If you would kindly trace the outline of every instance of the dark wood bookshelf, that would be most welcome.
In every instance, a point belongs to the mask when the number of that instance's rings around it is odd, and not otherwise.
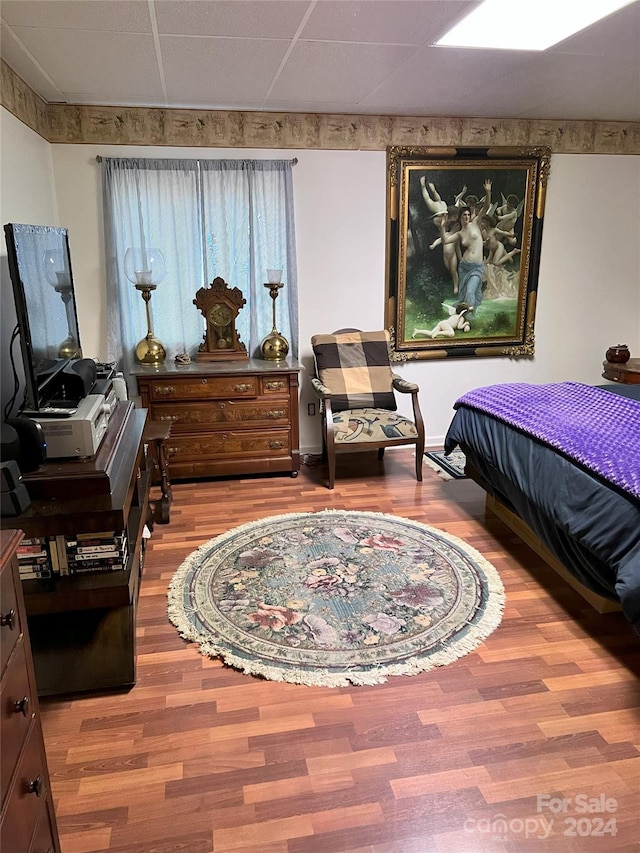
[[[135,684],[135,617],[144,552],[143,530],[149,516],[150,473],[143,439],[147,410],[135,408],[131,402],[120,402],[111,418],[106,434],[97,453],[89,459],[52,460],[23,478],[32,502],[28,508],[12,522],[20,526],[26,537],[65,537],[109,531],[127,531],[128,556],[125,568],[66,575],[57,574],[45,579],[24,579],[22,585],[29,624],[38,692],[40,696],[68,694],[127,688]]]

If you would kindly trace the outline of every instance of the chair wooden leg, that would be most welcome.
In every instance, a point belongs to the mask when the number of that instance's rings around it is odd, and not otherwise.
[[[334,489],[335,481],[335,472],[336,464],[335,453],[332,448],[327,455],[328,467],[328,471],[329,489],[332,490]]]
[[[378,459],[381,460],[383,459],[384,455],[385,448],[383,447],[382,447],[378,449]]]
[[[418,482],[422,482],[422,471],[424,452],[424,442],[419,442],[416,446],[416,458],[415,462],[416,470],[416,477]]]

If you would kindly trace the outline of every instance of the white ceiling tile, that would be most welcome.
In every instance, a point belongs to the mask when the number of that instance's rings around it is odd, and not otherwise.
[[[565,118],[604,118],[608,116],[610,120],[640,120],[640,75],[617,68],[612,72],[609,68],[613,58],[603,56],[535,54],[526,64],[501,78],[494,79],[491,84],[491,91],[496,99],[502,104],[506,98],[517,97],[520,102],[518,116],[546,117],[552,118],[546,106],[563,102]],[[626,74],[626,90],[621,89],[621,81]],[[576,88],[576,80],[581,82]]]
[[[384,0],[322,0],[315,5],[300,36],[304,39],[315,39],[335,41],[347,41],[386,44],[409,44],[418,45],[429,43],[451,24],[478,3],[465,0],[404,0],[396,3]]]
[[[413,109],[421,105],[431,115],[436,108],[439,115],[444,108],[453,115],[478,115],[475,111],[476,97],[471,95],[484,86],[489,86],[492,80],[516,67],[522,58],[511,53],[505,56],[499,51],[464,50],[457,48],[425,47],[420,49],[405,63],[381,82],[363,101],[363,105],[370,107],[392,104]]]
[[[301,100],[297,98],[290,100],[285,100],[268,98],[264,103],[263,108],[271,112],[294,112],[326,114],[351,114],[351,110],[346,108],[344,102],[333,101]],[[357,114],[368,114],[366,110],[359,109]],[[375,110],[372,114],[377,114]]]
[[[1,7],[2,18],[12,26],[37,26],[38,28],[104,30],[110,30],[118,32],[151,32],[151,22],[148,3],[144,0],[2,0]]]
[[[614,108],[611,104],[611,85],[614,81],[597,82],[592,86],[583,88],[582,93],[572,93],[571,104],[567,100],[566,95],[561,93],[556,98],[553,92],[548,92],[542,96],[538,103],[533,103],[530,109],[534,117],[554,119],[580,119],[587,115],[593,120],[611,121],[611,115],[615,114],[617,121],[640,121],[640,87],[637,73],[628,71],[615,80],[616,91]]]
[[[161,36],[160,40],[169,99],[200,101],[209,102],[219,108],[221,103],[229,104],[236,101],[240,104],[263,99],[289,44],[285,40],[218,39],[181,36]]]
[[[551,47],[548,54],[562,53],[603,54],[612,52],[611,47],[616,44],[616,53],[625,53],[630,49],[635,54],[636,59],[640,59],[640,3],[633,3],[604,19],[595,26],[591,26],[571,37]]]
[[[306,0],[231,0],[215,2],[208,0],[154,0],[159,34],[203,35],[250,38],[293,38],[309,4]]]
[[[88,104],[192,106],[203,109],[256,109],[363,114],[481,116],[485,117],[593,119],[631,121],[640,116],[640,0],[542,54],[505,51],[469,51],[429,47],[430,43],[478,0],[1,0],[2,59],[45,100]],[[152,24],[154,14],[159,33],[159,45],[154,42]],[[505,7],[505,28],[513,21],[508,3]]]
[[[43,29],[16,27],[15,33],[32,54],[36,54],[44,71],[53,78],[62,92],[72,91],[90,93],[100,102],[112,92],[129,92],[129,97],[161,96],[162,92],[153,39],[151,35],[117,34],[104,31],[83,31],[81,38],[76,30],[55,31]]]
[[[330,101],[341,103],[351,102],[358,103],[376,86],[403,63],[414,51],[413,47],[342,43],[300,41],[295,46],[286,65],[272,89],[271,95],[277,99],[301,98],[305,100]]]
[[[0,44],[0,56],[15,72],[20,78],[28,82],[31,87],[45,100],[51,102],[58,102],[65,99],[63,94],[50,79],[36,66],[25,52],[21,44],[4,24],[1,29]]]

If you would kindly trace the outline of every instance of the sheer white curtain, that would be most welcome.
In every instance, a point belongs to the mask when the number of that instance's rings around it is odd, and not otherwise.
[[[145,306],[139,293],[124,275],[124,257],[127,248],[144,245],[162,250],[166,265],[165,277],[151,297],[151,309],[154,334],[166,347],[169,359],[186,350],[194,359],[204,334],[204,319],[193,303],[196,291],[220,275],[231,287],[239,287],[247,301],[238,318],[238,330],[250,356],[259,356],[260,343],[272,328],[272,301],[265,286],[267,268],[282,268],[285,285],[276,302],[278,330],[289,340],[292,356],[298,352],[297,288],[292,169],[292,161],[252,160],[203,160],[103,158],[102,173],[108,306],[107,337],[108,357],[127,369],[133,364],[135,344],[147,334]]]

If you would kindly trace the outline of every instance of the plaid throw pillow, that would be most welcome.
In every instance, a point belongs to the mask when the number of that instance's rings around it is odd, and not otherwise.
[[[392,373],[389,357],[389,336],[387,330],[373,332],[347,332],[334,335],[328,334],[314,335],[311,340],[316,363],[317,376],[331,391],[332,410],[336,412],[352,409],[371,408],[381,408],[395,411],[397,407],[392,387]]]

